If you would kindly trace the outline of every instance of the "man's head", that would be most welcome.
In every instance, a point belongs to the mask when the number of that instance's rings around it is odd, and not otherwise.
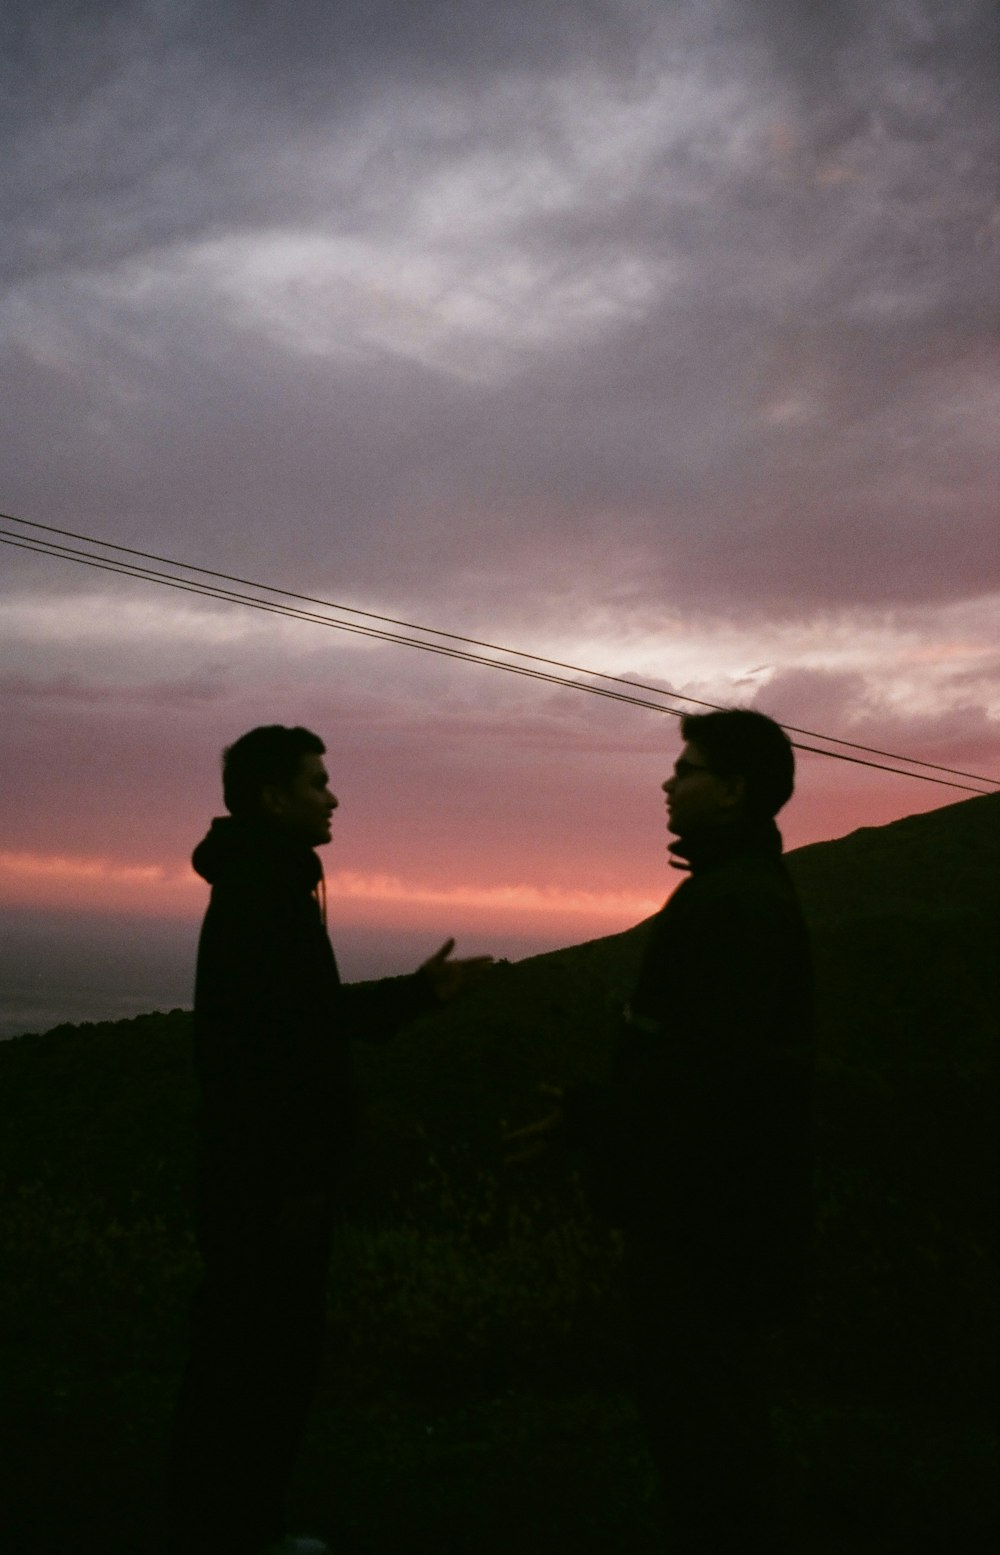
[[[668,828],[677,834],[742,821],[771,819],[791,796],[794,784],[794,757],[789,739],[778,724],[761,713],[740,708],[686,716],[680,726],[685,743],[672,775],[662,785],[667,796]]]
[[[254,728],[225,750],[223,756],[223,798],[233,817],[263,821],[313,846],[330,840],[330,816],[339,803],[329,788],[329,778],[322,759],[326,748],[317,735],[304,728],[275,725]]]

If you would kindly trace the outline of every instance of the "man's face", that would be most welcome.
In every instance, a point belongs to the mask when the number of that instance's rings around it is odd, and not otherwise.
[[[661,785],[667,799],[667,825],[669,830],[679,836],[693,831],[731,823],[741,817],[745,784],[742,777],[723,776],[713,772],[707,757],[693,742],[687,742],[675,763],[672,774]]]
[[[331,841],[331,815],[338,806],[338,800],[329,789],[329,777],[321,755],[311,753],[303,755],[298,772],[288,785],[271,785],[262,792],[265,812],[279,828],[312,847]]]

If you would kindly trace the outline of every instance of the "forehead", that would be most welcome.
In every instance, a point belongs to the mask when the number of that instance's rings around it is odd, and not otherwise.
[[[303,754],[295,780],[300,783],[311,784],[317,783],[325,784],[330,780],[323,757],[319,754],[310,752]]]
[[[708,762],[705,754],[698,745],[688,740],[682,747],[675,761],[675,770],[682,765],[691,766],[707,766]]]

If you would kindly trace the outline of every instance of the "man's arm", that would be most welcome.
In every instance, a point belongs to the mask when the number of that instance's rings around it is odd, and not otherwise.
[[[343,1010],[347,1035],[372,1040],[387,1040],[402,1026],[436,1010],[468,991],[493,966],[493,957],[487,956],[452,960],[453,939],[449,939],[412,974],[366,983],[344,985],[342,989]]]

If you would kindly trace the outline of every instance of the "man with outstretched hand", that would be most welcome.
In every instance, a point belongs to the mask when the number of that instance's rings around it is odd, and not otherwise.
[[[337,800],[330,790],[323,742],[309,730],[275,725],[252,729],[223,753],[223,790],[228,816],[216,819],[193,855],[194,868],[213,888],[199,943],[194,1012],[195,1056],[203,1103],[199,1131],[198,1237],[205,1275],[194,1305],[190,1362],[177,1404],[168,1476],[168,1542],[172,1555],[321,1555],[328,1547],[319,1539],[294,1538],[285,1531],[285,1496],[321,1357],[327,1267],[338,1188],[351,1147],[354,1124],[350,1038],[383,1038],[455,995],[490,964],[490,958],[451,961],[451,939],[413,975],[353,987],[342,985],[325,924],[322,865],[314,848],[329,842]]]

